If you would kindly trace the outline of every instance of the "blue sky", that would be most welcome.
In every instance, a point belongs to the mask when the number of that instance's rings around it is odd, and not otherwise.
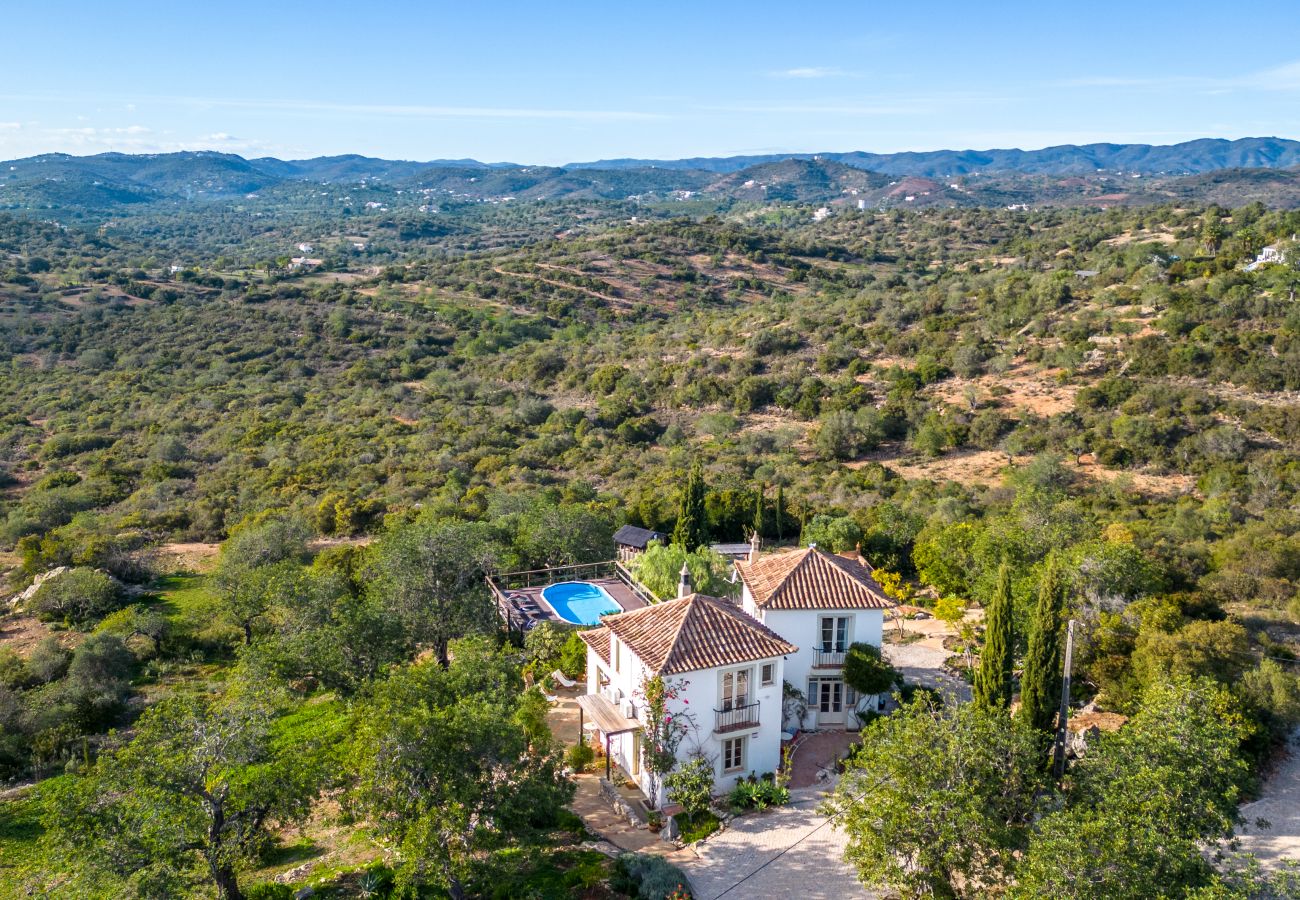
[[[0,159],[58,150],[77,154],[205,149],[291,158],[350,152],[404,159],[460,158],[549,164],[623,156],[662,158],[783,152],[1019,147],[1098,141],[1168,143],[1200,137],[1300,136],[1300,50],[1293,26],[1269,24],[1274,7],[1229,8],[1219,3],[1014,3],[749,2],[631,3],[258,2],[236,0],[208,3],[9,0],[0,14]]]

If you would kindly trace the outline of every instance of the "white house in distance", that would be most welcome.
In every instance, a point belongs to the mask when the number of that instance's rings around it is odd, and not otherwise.
[[[884,611],[894,605],[871,575],[871,567],[856,553],[837,555],[812,547],[760,557],[756,540],[749,559],[735,564],[742,583],[741,605],[745,612],[799,647],[785,662],[785,679],[805,694],[808,712],[797,728],[812,729],[858,727],[854,714],[860,702],[854,691],[843,682],[842,673],[848,646],[857,642],[881,646]],[[878,698],[862,699],[874,710]]]
[[[681,761],[700,756],[713,762],[717,792],[728,791],[739,777],[776,771],[781,761],[781,747],[784,659],[799,649],[728,601],[694,593],[637,610],[606,616],[601,627],[579,633],[587,645],[587,694],[578,700],[584,716],[592,722],[609,756],[638,783],[654,808],[664,804],[663,791],[643,765],[641,748],[642,728],[647,724],[643,688],[648,679],[658,675],[677,695],[666,703],[666,712],[688,728],[676,754]]]

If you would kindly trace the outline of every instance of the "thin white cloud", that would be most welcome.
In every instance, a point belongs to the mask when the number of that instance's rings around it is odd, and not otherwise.
[[[265,99],[185,96],[134,97],[135,102],[148,102],[152,104],[182,106],[203,110],[216,108],[279,112],[308,115],[316,113],[423,119],[503,119],[568,120],[581,122],[640,121],[656,121],[670,118],[662,114],[631,110],[580,109],[533,107],[511,107],[342,103],[301,99]],[[4,95],[1,99],[13,101],[62,102],[80,103],[101,101],[106,98],[68,95]],[[111,98],[113,102],[120,102],[122,98]]]
[[[1077,77],[1055,82],[1060,87],[1142,88],[1156,90],[1194,90],[1216,95],[1242,90],[1300,92],[1300,61],[1294,61],[1269,68],[1234,76],[1195,76],[1177,75],[1153,76],[1097,75]]]
[[[795,79],[817,79],[837,77],[843,77],[849,74],[838,68],[832,67],[812,66],[814,67],[797,67],[771,72],[771,77]]]
[[[875,116],[928,114],[934,110],[918,106],[909,105],[905,106],[836,104],[806,105],[714,105],[697,107],[700,111],[730,113],[787,115],[791,114],[800,115]]]
[[[1247,75],[1238,80],[1241,86],[1250,87],[1261,90],[1294,91],[1300,90],[1300,61],[1295,61]]]

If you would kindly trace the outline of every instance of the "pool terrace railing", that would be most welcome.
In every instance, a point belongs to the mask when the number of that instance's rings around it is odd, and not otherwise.
[[[625,584],[629,590],[647,605],[657,604],[660,600],[637,581],[629,569],[616,559],[598,562],[511,572],[488,576],[486,581],[501,614],[511,628],[518,628],[526,618],[521,616],[507,595],[511,592],[531,588],[548,586],[559,582],[592,580],[602,578],[616,578]]]

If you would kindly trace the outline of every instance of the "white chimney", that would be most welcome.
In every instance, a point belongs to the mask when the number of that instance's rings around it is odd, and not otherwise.
[[[680,573],[677,595],[678,599],[688,596],[694,592],[692,578],[688,566],[684,563]]]
[[[748,555],[748,561],[752,563],[758,559],[759,551],[761,544],[761,538],[758,532],[754,531],[751,537],[749,554]]]

